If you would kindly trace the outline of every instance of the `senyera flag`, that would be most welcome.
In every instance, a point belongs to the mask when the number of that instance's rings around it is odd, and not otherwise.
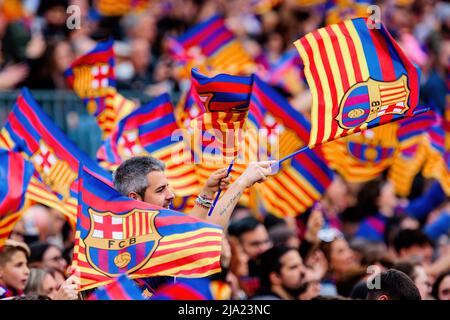
[[[16,223],[20,219],[22,210],[26,207],[26,192],[31,178],[35,171],[33,163],[24,159],[24,158],[20,153],[11,151],[6,149],[0,149],[0,249],[4,242],[9,236]]]
[[[103,181],[112,185],[112,178],[110,173],[100,167],[86,154],[77,147],[57,126],[38,104],[27,89],[23,89],[10,113],[4,126],[0,132],[0,147],[21,152],[23,156],[33,164],[37,172],[28,186],[28,196],[31,201],[44,204],[62,212],[74,228],[76,223],[78,183],[77,179],[80,161],[94,175]]]
[[[169,95],[165,93],[155,98],[149,103],[142,106],[121,120],[108,138],[104,141],[97,154],[97,158],[104,167],[114,169],[124,161],[135,156],[149,155],[164,162],[166,166],[165,172],[176,195],[182,197],[198,193],[198,183],[194,167],[191,161],[191,152],[183,134],[176,121],[172,104]]]
[[[305,73],[313,98],[311,113],[312,125],[309,146],[313,147],[332,140],[407,117],[413,116],[418,103],[420,71],[407,57],[383,25],[378,29],[372,29],[368,27],[369,20],[365,18],[358,18],[322,28],[310,33],[295,42],[296,46],[305,65]]]
[[[73,259],[73,270],[78,273],[81,280],[80,290],[86,290],[110,283],[119,275],[127,273],[131,279],[155,276],[171,276],[191,278],[208,276],[221,271],[220,260],[222,241],[222,228],[218,226],[184,214],[131,199],[120,194],[114,189],[96,178],[81,168],[80,172],[78,216]]]
[[[96,289],[92,294],[88,296],[87,300],[147,300],[143,297],[142,293],[134,281],[129,278],[126,273],[124,273],[115,279],[114,282],[106,286]]]

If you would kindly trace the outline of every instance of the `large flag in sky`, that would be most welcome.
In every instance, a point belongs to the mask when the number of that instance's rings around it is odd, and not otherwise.
[[[74,251],[73,268],[80,275],[81,283],[80,290],[84,290],[110,283],[118,276],[123,273],[127,273],[131,279],[155,276],[171,276],[192,278],[203,277],[220,272],[220,259],[222,244],[222,228],[199,219],[177,212],[155,206],[123,196],[114,189],[91,175],[84,170],[80,170],[79,207]]]
[[[313,100],[311,115],[312,126],[309,146],[313,147],[328,141],[370,128],[401,119],[407,116],[413,116],[418,103],[420,74],[418,69],[406,56],[382,23],[380,29],[372,29],[367,26],[367,19],[358,18],[322,28],[310,33],[295,42],[296,46],[305,65],[305,75],[311,91]]]
[[[83,152],[76,147],[56,125],[37,103],[27,89],[23,89],[10,113],[4,126],[0,132],[0,147],[21,152],[24,157],[33,163],[39,176],[33,178],[30,184],[29,196],[30,200],[50,206],[62,212],[71,224],[75,226],[77,207],[77,175],[80,162],[84,164],[88,171],[103,181],[111,183],[111,174],[101,168]]]
[[[226,27],[224,18],[216,15],[194,26],[176,39],[187,52],[184,56],[189,56],[194,58],[193,66],[197,67],[206,66],[214,73],[247,74],[253,72],[255,67],[253,60],[245,50],[243,46],[233,33]]]
[[[8,238],[16,223],[20,219],[22,210],[26,207],[26,192],[31,178],[35,171],[33,163],[24,159],[24,158],[20,153],[11,151],[6,149],[0,149],[0,234],[0,249],[7,238]]]
[[[94,49],[75,60],[70,67],[65,72],[65,76],[69,85],[83,101],[89,113],[95,116],[100,127],[103,133],[103,138],[107,137],[120,119],[127,115],[135,108],[136,104],[132,101],[125,98],[117,92],[115,85],[116,85],[114,68],[115,64],[115,57],[113,48],[114,40],[107,40],[109,41],[99,42]]]
[[[199,190],[194,166],[191,162],[191,151],[186,141],[185,133],[181,131],[175,119],[173,106],[168,94],[163,94],[130,114],[121,120],[110,136],[104,141],[96,156],[107,168],[114,169],[124,161],[134,156],[150,155],[164,162],[166,166],[165,173],[176,195],[181,197],[196,194]]]

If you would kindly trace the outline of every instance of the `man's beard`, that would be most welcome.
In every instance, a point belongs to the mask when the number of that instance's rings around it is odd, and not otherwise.
[[[283,285],[282,286],[285,291],[291,296],[295,299],[299,299],[299,296],[307,290],[309,283],[305,282],[307,283],[303,283],[298,286],[294,288],[289,288]]]

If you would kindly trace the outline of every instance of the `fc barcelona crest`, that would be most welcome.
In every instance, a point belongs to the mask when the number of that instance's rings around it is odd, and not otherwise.
[[[55,152],[41,139],[39,143],[39,148],[31,157],[31,161],[34,163],[37,170],[40,174],[44,183],[50,187],[52,191],[57,192],[67,199],[70,195],[70,188],[77,176],[70,166],[67,161],[62,160],[56,156]]]
[[[126,214],[119,215],[109,212],[97,212],[89,207],[90,227],[88,235],[83,240],[86,246],[86,256],[89,264],[98,271],[108,276],[113,277],[125,272],[130,273],[136,271],[147,263],[155,250],[162,236],[157,231],[155,225],[155,218],[158,212],[155,210],[141,210],[135,209]]]
[[[410,91],[407,85],[407,75],[402,75],[398,80],[391,82],[383,82],[374,80],[370,78],[365,82],[357,83],[348,90],[341,101],[339,108],[339,113],[336,117],[340,127],[344,129],[352,129],[371,122],[385,115],[403,115],[409,109],[408,102]]]

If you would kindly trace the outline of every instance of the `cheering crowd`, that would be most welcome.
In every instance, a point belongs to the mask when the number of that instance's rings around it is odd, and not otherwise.
[[[209,176],[190,215],[224,227],[220,261],[221,272],[210,276],[211,280],[224,284],[221,293],[214,292],[214,298],[238,300],[257,299],[309,300],[314,299],[365,299],[450,300],[450,201],[440,182],[417,174],[408,195],[400,197],[385,172],[365,182],[349,181],[337,172],[321,197],[312,207],[296,215],[277,216],[270,213],[256,214],[253,209],[239,203],[239,199],[246,189],[270,179],[273,174],[270,162],[252,163],[234,182],[223,167]],[[233,1],[173,0],[151,1],[147,8],[118,16],[104,17],[95,8],[96,1],[81,0],[15,1],[3,0],[0,4],[0,90],[11,90],[26,86],[31,89],[69,89],[63,73],[76,58],[92,49],[98,41],[113,37],[116,57],[115,73],[118,90],[137,90],[154,97],[166,92],[173,97],[180,97],[185,87],[167,44],[168,37],[178,37],[191,27],[215,14],[224,15],[228,26],[242,43],[246,51],[262,68],[274,65],[293,47],[293,42],[308,33],[324,26],[326,18],[324,6],[293,0],[267,1],[237,0]],[[0,299],[85,299],[91,291],[78,293],[79,278],[71,269],[75,239],[72,227],[59,210],[38,204],[27,209],[15,226],[0,252]],[[381,10],[381,20],[411,60],[421,69],[420,104],[428,106],[443,117],[449,107],[450,33],[450,4],[433,0],[387,0],[374,2]],[[164,173],[165,163],[151,157],[134,157],[122,163],[113,173],[115,187],[122,195],[165,208],[170,208],[175,197]],[[270,85],[308,119],[312,100],[305,81],[298,89],[276,80]],[[160,288],[178,282],[173,276],[134,280],[137,286],[151,298]],[[67,9],[71,4],[80,9],[80,27],[69,28]],[[211,216],[206,214],[218,189],[225,189]]]

